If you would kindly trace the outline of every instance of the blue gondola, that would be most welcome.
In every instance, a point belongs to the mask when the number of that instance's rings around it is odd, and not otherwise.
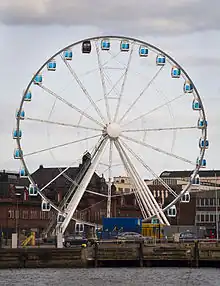
[[[27,91],[27,92],[24,96],[24,101],[31,101],[32,97],[32,95],[31,91]]]
[[[204,138],[200,138],[199,145],[199,146],[202,150],[203,148],[208,149],[209,145],[209,141],[207,139],[205,140]]]
[[[177,213],[177,210],[175,205],[174,205],[170,207],[167,212],[168,217],[176,217]]]
[[[191,179],[191,184],[195,186],[201,185],[200,184],[200,177],[198,173],[193,180],[193,178],[191,175],[190,181]]]
[[[34,84],[40,85],[41,83],[42,85],[42,81],[43,79],[42,74],[37,74],[34,79]]]
[[[23,152],[19,149],[15,149],[14,152],[14,159],[21,159],[22,158]]]
[[[187,93],[192,93],[193,91],[193,85],[190,81],[186,80],[188,81],[185,81],[184,86],[184,92]]]
[[[199,163],[201,168],[206,168],[207,162],[206,164],[206,159],[203,158],[202,160],[199,158],[197,158],[196,164],[198,167]]]
[[[172,79],[173,78],[180,78],[181,73],[181,69],[179,67],[173,66],[171,72]]]
[[[161,55],[157,55],[156,60],[156,65],[159,66],[164,66],[166,62],[166,60],[165,56],[160,54]]]
[[[201,118],[198,120],[198,127],[199,129],[203,129],[207,127],[207,121]]]
[[[16,119],[24,120],[23,119],[25,118],[25,114],[24,110],[21,110],[20,113],[18,109],[16,112]]]
[[[103,39],[101,42],[101,49],[104,50],[110,50],[110,43],[109,39]]]
[[[190,194],[187,190],[181,198],[181,203],[189,203],[190,201]]]
[[[120,49],[122,52],[126,52],[129,51],[130,45],[128,41],[123,40],[122,42],[121,40]]]
[[[48,213],[51,209],[51,204],[48,202],[44,200],[42,200],[41,205],[41,210],[43,211],[47,211]]]
[[[141,57],[147,57],[149,53],[149,52],[148,48],[144,46],[140,46],[139,51],[140,58]]]
[[[13,132],[13,139],[18,139],[19,137],[19,140],[22,136],[22,131],[20,130],[14,129]]]
[[[37,185],[33,184],[30,184],[29,187],[29,196],[37,196],[38,194],[38,189]]]
[[[19,174],[20,178],[24,178],[25,177],[26,179],[27,176],[26,169],[22,167],[21,169],[20,167]]]
[[[88,41],[84,41],[82,44],[82,53],[86,53],[89,54],[90,53],[92,48],[91,41],[87,40]]]
[[[195,110],[201,110],[201,103],[196,99],[194,99],[192,105],[192,109]]]
[[[56,69],[56,63],[55,59],[53,59],[47,63],[47,67],[48,71],[55,71]]]
[[[65,60],[72,60],[73,54],[71,49],[68,49],[63,52],[63,56]]]

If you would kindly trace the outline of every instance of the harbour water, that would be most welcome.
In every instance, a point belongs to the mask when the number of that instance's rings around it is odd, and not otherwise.
[[[188,285],[193,286],[220,286],[220,269],[210,268],[195,269],[187,268],[97,268],[95,269],[23,269],[1,270],[0,273],[0,285],[9,286],[46,286],[50,285],[55,286],[120,286],[182,286]]]

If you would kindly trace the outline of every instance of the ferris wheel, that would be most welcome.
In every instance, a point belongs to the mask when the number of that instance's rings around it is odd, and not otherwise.
[[[133,38],[117,36],[104,36],[85,39],[70,45],[59,51],[47,60],[33,76],[25,90],[19,107],[16,113],[16,127],[13,131],[13,137],[18,144],[14,152],[14,158],[21,161],[20,177],[28,177],[30,182],[29,191],[30,197],[39,195],[42,199],[42,211],[49,211],[53,208],[58,213],[57,224],[64,233],[78,206],[94,173],[104,174],[108,185],[107,208],[107,216],[111,216],[111,187],[114,176],[126,174],[130,179],[136,199],[141,211],[144,220],[149,220],[156,216],[161,223],[169,225],[168,216],[176,216],[176,209],[175,204],[179,201],[186,203],[190,201],[190,185],[200,184],[198,172],[201,167],[206,167],[205,150],[210,146],[207,137],[207,121],[204,107],[199,94],[191,79],[183,68],[170,56],[160,49],[148,43]],[[67,180],[71,180],[67,174],[68,169],[78,164],[85,150],[89,152],[90,156],[88,163],[81,174],[77,184],[73,183],[64,201],[57,206],[46,196],[44,191],[61,176],[66,176]],[[192,175],[180,193],[176,193],[168,183],[159,176],[162,171],[170,169],[184,169],[192,169]],[[59,167],[59,174],[43,186],[39,187],[31,175],[33,170],[40,164]],[[160,206],[150,190],[144,178],[156,179],[172,197],[172,201],[164,208]]]

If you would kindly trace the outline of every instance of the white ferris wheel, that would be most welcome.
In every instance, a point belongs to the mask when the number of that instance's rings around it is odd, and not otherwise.
[[[136,199],[141,211],[144,220],[148,220],[156,216],[161,223],[169,225],[167,215],[174,216],[176,212],[175,204],[179,201],[190,202],[190,188],[192,184],[199,184],[198,170],[202,167],[206,167],[205,151],[209,145],[207,138],[207,122],[203,104],[196,88],[191,79],[183,68],[170,56],[158,48],[148,43],[133,38],[117,36],[104,36],[85,39],[70,45],[56,53],[39,68],[24,91],[20,105],[16,113],[16,127],[12,134],[17,143],[17,147],[14,151],[14,158],[20,160],[21,164],[20,175],[28,177],[30,182],[29,191],[30,197],[39,195],[42,199],[42,211],[49,211],[53,208],[58,214],[57,224],[63,234],[64,233],[80,202],[94,173],[104,174],[108,185],[107,208],[107,217],[111,215],[111,185],[114,176],[125,174],[130,178]],[[69,168],[78,164],[86,149],[92,154],[90,160],[82,175],[78,185],[72,186],[68,192],[67,201],[57,205],[48,199],[44,192],[47,187],[66,173]],[[192,176],[180,194],[176,193],[159,175],[161,171],[169,169],[178,170],[183,168],[192,170]],[[173,201],[162,210],[143,178],[157,179],[173,197]],[[40,164],[59,167],[59,174],[42,187],[38,187],[30,173]]]

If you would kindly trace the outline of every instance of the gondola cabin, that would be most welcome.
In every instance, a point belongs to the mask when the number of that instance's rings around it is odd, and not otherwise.
[[[207,121],[201,118],[198,120],[198,128],[201,129],[205,129],[207,126]]]
[[[16,112],[16,119],[24,120],[25,116],[25,114],[24,110],[21,110],[20,113],[18,109]]]
[[[27,91],[24,96],[24,101],[31,101],[32,97],[32,95],[31,91]]]
[[[201,110],[201,103],[196,99],[194,99],[192,105],[192,109],[195,110]]]
[[[194,186],[196,186],[200,185],[200,177],[198,173],[195,177],[194,179],[192,175],[190,179],[191,180],[191,184]]]
[[[65,218],[62,214],[58,214],[57,219],[57,224],[62,224],[64,222]]]
[[[121,52],[125,52],[129,51],[130,45],[128,41],[123,41],[125,40],[121,41],[120,48]]]
[[[187,190],[181,198],[181,203],[189,203],[190,201],[190,194]]]
[[[19,149],[15,149],[14,152],[14,159],[21,159],[22,158],[23,152]]]
[[[26,178],[27,176],[26,169],[24,168],[20,168],[19,173],[20,178]]]
[[[109,39],[103,39],[101,42],[101,49],[104,50],[110,50],[110,43]]]
[[[142,57],[147,57],[149,53],[149,52],[148,48],[144,46],[140,46],[139,51],[139,56]]]
[[[37,74],[34,79],[34,84],[38,85],[42,84],[43,79],[42,74]]]
[[[201,168],[206,168],[207,162],[206,163],[206,159],[203,158],[202,160],[199,158],[197,158],[196,164],[198,167],[199,163]]]
[[[56,63],[55,59],[53,59],[47,63],[47,70],[50,71],[56,71]]]
[[[209,145],[209,141],[207,139],[205,140],[204,138],[200,138],[199,145],[200,148],[202,149],[206,148],[204,149],[208,149]]]
[[[13,139],[21,139],[22,135],[22,131],[20,130],[14,129],[13,132]]]
[[[76,223],[75,226],[75,234],[80,235],[82,235],[84,232],[84,224],[80,223]]]
[[[71,49],[68,49],[64,51],[63,54],[63,58],[66,60],[72,60],[73,54]]]
[[[29,186],[28,193],[29,191],[29,196],[37,196],[38,194],[38,189],[37,185],[33,184],[30,184]]]
[[[183,87],[185,93],[192,93],[193,91],[193,84],[189,81],[185,81],[184,85],[184,89]]]
[[[159,66],[164,66],[166,62],[166,59],[164,55],[157,55],[156,60],[156,65]]]
[[[171,70],[171,74],[172,78],[180,78],[181,72],[180,68],[175,66],[173,66]]]
[[[88,55],[91,51],[92,46],[91,45],[91,41],[87,40],[89,41],[84,41],[82,44],[82,53],[87,53]]]
[[[43,211],[47,211],[47,212],[51,210],[51,204],[48,202],[44,200],[42,200],[41,205],[41,210]]]
[[[177,213],[177,210],[175,205],[174,205],[170,207],[167,212],[167,216],[173,218],[171,217],[176,217]]]

